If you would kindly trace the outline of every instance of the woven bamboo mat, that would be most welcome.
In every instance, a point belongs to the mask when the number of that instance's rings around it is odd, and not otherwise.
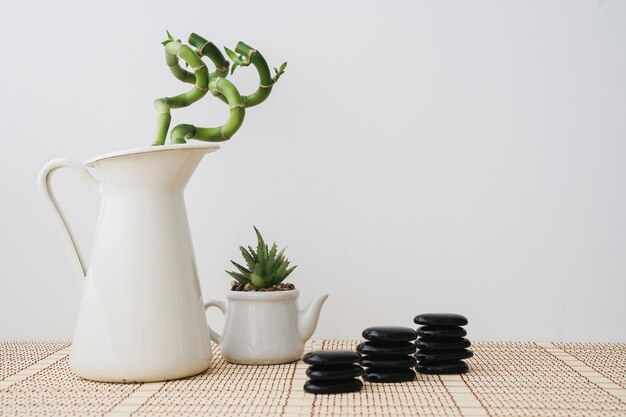
[[[206,373],[191,378],[163,383],[135,384],[113,384],[85,381],[73,375],[68,368],[69,342],[0,342],[0,416],[28,415],[47,416],[230,416],[279,416],[284,417],[373,416],[626,416],[626,344],[476,343],[472,346],[476,356],[468,360],[471,372],[463,375],[419,375],[416,382],[396,384],[366,384],[360,393],[317,396],[303,393],[306,365],[302,362],[273,366],[245,366],[226,363],[214,345],[214,362]],[[321,341],[310,344],[306,349],[354,349],[357,341]]]

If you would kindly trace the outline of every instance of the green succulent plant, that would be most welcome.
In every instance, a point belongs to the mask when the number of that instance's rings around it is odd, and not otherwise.
[[[275,242],[270,249],[267,245],[258,229],[254,227],[258,240],[256,251],[249,245],[247,249],[240,245],[240,250],[247,266],[247,268],[231,260],[231,263],[236,267],[239,272],[230,271],[226,271],[229,275],[242,284],[250,284],[257,288],[267,288],[282,282],[292,273],[296,266],[289,267],[289,261],[285,258],[284,254],[286,247],[279,251]]]

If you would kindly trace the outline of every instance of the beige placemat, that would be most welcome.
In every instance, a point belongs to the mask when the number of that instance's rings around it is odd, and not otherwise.
[[[607,344],[571,343],[555,343],[554,345],[558,347],[580,361],[584,363],[595,371],[607,378],[622,388],[626,388],[626,348],[624,344]]]
[[[2,341],[0,344],[0,381],[12,376],[54,353],[66,348],[71,344],[67,341],[58,341],[28,342],[23,342],[19,341],[13,342],[6,342]]]
[[[163,383],[137,384],[108,384],[83,380],[71,374],[68,365],[68,342],[3,342],[0,346],[0,415],[83,416],[272,416],[290,417],[311,416],[588,416],[626,416],[626,344],[480,343],[471,346],[476,355],[468,360],[471,372],[463,375],[419,375],[415,382],[395,384],[366,384],[361,392],[348,394],[317,396],[304,393],[302,387],[305,381],[306,366],[303,362],[273,366],[244,366],[225,363],[216,345],[214,362],[206,373],[191,378]],[[358,341],[321,341],[307,346],[307,350],[316,349],[354,349]]]

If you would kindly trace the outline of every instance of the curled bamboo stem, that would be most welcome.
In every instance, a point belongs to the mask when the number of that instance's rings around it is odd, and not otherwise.
[[[171,72],[176,78],[185,83],[195,84],[196,78],[193,73],[186,70],[180,66],[179,61],[176,55],[172,55],[166,54],[166,62]]]
[[[228,74],[230,63],[223,55],[219,49],[212,43],[196,33],[192,33],[188,38],[188,42],[195,47],[200,56],[207,56],[213,63],[217,70],[209,74],[209,80],[219,77],[225,78]],[[213,96],[217,97],[227,104],[228,100],[218,91],[214,87],[213,89],[209,88],[209,90]]]
[[[234,85],[229,80],[219,77],[210,81],[209,89],[214,89],[224,96],[228,102],[230,109],[229,117],[226,123],[217,127],[197,127],[187,124],[182,124],[175,127],[171,133],[171,142],[176,144],[181,143],[185,143],[187,139],[192,139],[211,142],[221,142],[230,139],[242,125],[245,115],[245,105],[242,97]]]
[[[265,101],[270,94],[274,83],[268,64],[260,52],[243,42],[238,42],[234,52],[241,54],[246,60],[240,65],[245,66],[252,64],[257,70],[259,77],[259,88],[253,93],[244,97],[244,102],[247,107],[253,107]]]
[[[188,39],[189,44],[195,47],[199,56],[205,56],[209,58],[217,69],[208,76],[211,78],[215,78],[220,77],[224,78],[228,75],[229,63],[218,48],[213,43],[208,41],[196,33],[192,33]]]
[[[178,61],[178,57],[185,61],[194,71],[195,82],[193,88],[185,93],[180,94],[176,96],[162,98],[155,101],[154,106],[158,113],[157,120],[157,126],[154,145],[164,145],[171,120],[171,109],[185,107],[197,101],[205,95],[208,91],[209,76],[206,66],[199,56],[188,46],[174,40],[170,40],[165,43],[166,60],[172,60],[166,56],[172,57]]]

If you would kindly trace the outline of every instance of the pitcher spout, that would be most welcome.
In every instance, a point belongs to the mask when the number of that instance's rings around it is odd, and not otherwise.
[[[93,158],[86,162],[86,166],[97,169],[99,178],[102,184],[102,190],[105,195],[115,192],[129,192],[136,195],[137,191],[154,190],[178,190],[182,191],[205,154],[218,150],[219,146],[203,143],[197,144],[187,144],[145,147],[106,154]]]
[[[304,309],[299,311],[297,327],[298,331],[298,334],[303,342],[305,342],[311,338],[316,328],[322,307],[328,297],[328,293],[317,297],[310,301],[308,305]]]

